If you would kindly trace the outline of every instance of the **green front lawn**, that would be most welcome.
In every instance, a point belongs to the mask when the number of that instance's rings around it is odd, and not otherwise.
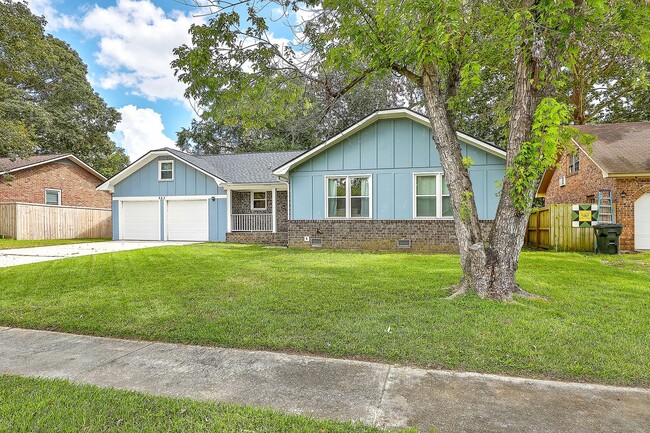
[[[0,239],[0,250],[7,249],[25,248],[47,246],[72,244],[107,241],[111,239],[98,239],[94,238],[92,239],[60,239],[38,240],[26,240],[4,239]]]
[[[340,432],[379,433],[383,430],[356,423],[348,423],[320,420],[301,416],[280,414],[280,412],[231,404],[192,401],[188,399],[157,397],[139,393],[71,384],[61,380],[32,379],[0,375],[0,432],[155,432],[318,432],[327,433]]]
[[[460,279],[457,255],[372,254],[351,252],[304,251],[218,244],[200,244],[191,246],[155,248],[61,260],[0,270],[0,325],[129,338],[256,349],[265,349],[398,363],[437,368],[643,386],[650,386],[650,254],[615,256],[569,253],[523,252],[518,280],[526,290],[544,296],[546,300],[519,299],[513,303],[487,302],[470,295],[447,301],[445,288]]]

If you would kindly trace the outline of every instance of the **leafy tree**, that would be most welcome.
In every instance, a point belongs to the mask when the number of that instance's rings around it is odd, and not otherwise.
[[[1,0],[0,5],[0,126],[3,131],[0,143],[0,157],[23,157],[30,154],[63,153],[73,153],[109,177],[129,164],[123,149],[116,146],[108,134],[114,131],[116,123],[120,121],[120,115],[115,109],[108,107],[101,97],[93,90],[86,77],[87,69],[77,53],[64,42],[50,35],[45,34],[45,20],[32,14],[25,3]]]
[[[514,294],[527,295],[514,280],[533,197],[543,172],[555,162],[555,156],[569,140],[572,131],[561,126],[571,119],[571,109],[558,90],[565,85],[565,71],[576,65],[582,43],[588,42],[594,28],[604,32],[617,31],[641,9],[645,15],[649,6],[641,0],[372,0],[329,0],[322,2],[265,1],[211,2],[206,5],[213,16],[207,25],[192,27],[193,47],[184,46],[177,50],[180,77],[196,95],[208,95],[207,99],[222,107],[242,93],[249,98],[251,109],[238,112],[245,123],[262,111],[275,119],[284,119],[283,107],[300,92],[291,81],[261,99],[261,91],[283,71],[317,83],[334,70],[339,74],[338,87],[327,90],[330,95],[340,95],[369,80],[395,73],[408,79],[421,90],[424,104],[449,188],[463,273],[454,294],[472,291],[483,297],[510,300]],[[512,93],[505,122],[506,173],[502,181],[500,200],[494,223],[488,233],[482,232],[468,169],[473,161],[463,157],[456,135],[457,110],[468,103],[470,95],[486,80],[500,80],[503,74]],[[280,46],[270,37],[267,19],[261,15],[270,6],[285,7],[288,14],[306,6],[308,17],[296,30],[296,46]],[[650,40],[647,30],[636,36],[636,43],[647,45]]]
[[[571,124],[624,122],[650,120],[650,110],[647,105],[650,100],[650,88],[648,80],[650,65],[647,61],[650,51],[650,44],[643,42],[647,35],[650,10],[642,5],[638,8],[633,9],[614,3],[605,11],[602,20],[606,25],[602,26],[597,22],[586,22],[580,41],[576,41],[569,55],[569,62],[560,72],[555,93],[557,99],[571,107]],[[465,132],[502,144],[507,136],[508,113],[511,107],[514,66],[511,62],[502,62],[497,70],[485,68],[481,71],[482,84],[461,99],[455,110],[457,127]]]
[[[173,63],[179,69],[181,79],[188,84],[187,96],[193,100],[202,102],[200,119],[194,119],[189,128],[183,128],[178,134],[177,145],[185,151],[208,154],[221,152],[304,149],[310,148],[327,139],[334,131],[341,131],[376,110],[398,106],[415,106],[417,102],[415,87],[400,77],[391,75],[377,78],[367,83],[361,83],[343,94],[334,96],[327,92],[333,85],[337,74],[332,74],[325,79],[317,81],[310,81],[301,76],[281,71],[276,72],[274,76],[264,77],[263,83],[253,92],[239,92],[226,99],[210,92],[204,93],[204,87],[195,85],[202,80],[198,75],[204,73],[188,66],[187,62],[190,56],[185,46],[177,50],[181,57]],[[282,114],[268,112],[266,104],[257,104],[260,99],[267,100],[278,96],[283,99],[273,106],[283,108]],[[290,85],[292,90],[290,95],[287,89]]]

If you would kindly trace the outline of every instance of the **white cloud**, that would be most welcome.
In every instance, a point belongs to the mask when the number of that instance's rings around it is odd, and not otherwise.
[[[38,16],[44,16],[47,21],[47,31],[55,31],[61,28],[73,28],[76,26],[74,19],[64,14],[59,13],[54,7],[51,0],[29,0],[28,5],[31,11]]]
[[[122,120],[117,126],[113,137],[116,143],[125,149],[132,162],[150,150],[165,147],[175,147],[175,142],[168,137],[163,133],[164,127],[160,114],[149,108],[139,108],[133,105],[127,105],[118,110],[122,115]]]
[[[124,86],[136,94],[152,101],[160,99],[172,99],[183,101],[184,86],[174,76],[170,64],[174,58],[171,50],[183,44],[188,44],[192,41],[188,31],[191,24],[203,22],[203,18],[196,18],[178,11],[167,13],[150,1],[118,0],[115,6],[105,7],[95,6],[78,21],[78,29],[88,36],[99,37],[99,50],[95,55],[97,64],[107,70],[106,75],[97,78],[101,86],[108,89]]]
[[[186,103],[183,95],[185,88],[174,76],[170,63],[174,60],[173,49],[183,44],[191,44],[191,37],[188,32],[191,25],[205,22],[205,18],[192,16],[179,11],[166,12],[149,0],[117,0],[115,6],[102,7],[97,5],[90,8],[86,7],[78,16],[68,16],[57,11],[54,4],[61,0],[30,0],[30,8],[36,14],[45,16],[48,21],[47,30],[69,29],[77,31],[89,38],[98,38],[95,62],[106,71],[94,77],[94,81],[107,90],[123,86],[131,93],[153,101],[164,99],[177,100]]]

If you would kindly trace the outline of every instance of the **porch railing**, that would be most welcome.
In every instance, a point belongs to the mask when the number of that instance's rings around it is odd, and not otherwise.
[[[232,214],[232,231],[273,231],[273,214]]]

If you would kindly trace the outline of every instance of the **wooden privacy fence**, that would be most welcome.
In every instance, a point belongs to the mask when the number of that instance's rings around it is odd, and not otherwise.
[[[533,247],[556,250],[557,251],[594,251],[594,231],[592,227],[584,228],[576,228],[572,227],[572,204],[556,204],[541,208],[532,213],[529,220],[526,238],[526,244]]]
[[[0,236],[23,240],[53,239],[92,238],[110,238],[112,234],[111,215],[111,209],[57,206],[23,203],[0,203]]]

